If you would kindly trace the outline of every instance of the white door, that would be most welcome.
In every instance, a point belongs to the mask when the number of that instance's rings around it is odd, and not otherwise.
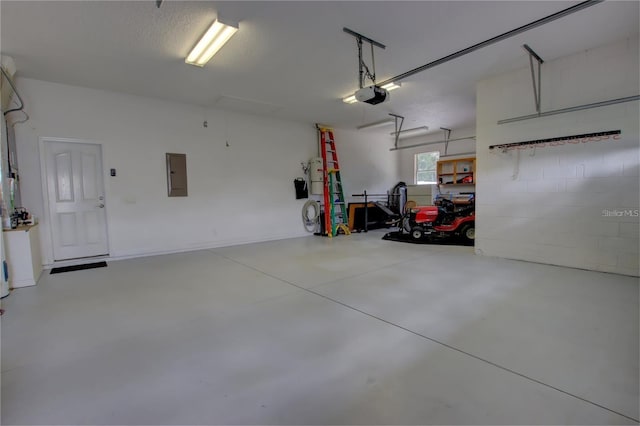
[[[108,254],[108,247],[101,151],[101,145],[95,144],[45,141],[46,178],[49,202],[49,212],[53,243],[54,260],[59,260],[106,255]]]

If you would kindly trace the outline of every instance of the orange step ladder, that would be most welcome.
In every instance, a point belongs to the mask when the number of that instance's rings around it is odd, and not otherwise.
[[[318,127],[320,134],[321,155],[323,160],[324,208],[324,221],[325,235],[332,237],[338,235],[341,230],[345,235],[349,235],[348,220],[347,211],[341,177],[334,137],[332,129],[324,127]]]

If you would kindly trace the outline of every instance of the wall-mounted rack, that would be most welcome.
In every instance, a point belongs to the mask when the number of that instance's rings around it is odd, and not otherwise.
[[[489,149],[492,150],[496,148],[504,150],[509,150],[509,149],[526,147],[543,146],[548,143],[552,146],[555,144],[559,145],[564,144],[560,142],[566,142],[576,144],[604,140],[609,139],[610,136],[614,136],[613,139],[620,139],[615,136],[621,134],[621,130],[611,130],[613,131],[608,131],[559,137],[535,140],[493,145],[489,146]]]

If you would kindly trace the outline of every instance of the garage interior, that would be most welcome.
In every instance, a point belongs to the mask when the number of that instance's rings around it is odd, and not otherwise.
[[[295,2],[144,1],[4,1],[0,3],[2,71],[2,210],[1,423],[14,424],[639,424],[639,290],[640,122],[639,3],[623,1]],[[228,38],[207,62],[191,50],[217,24]],[[398,232],[406,241],[382,239],[392,232]]]

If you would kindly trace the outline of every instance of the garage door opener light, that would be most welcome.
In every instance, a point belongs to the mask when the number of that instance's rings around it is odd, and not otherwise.
[[[380,87],[388,92],[397,89],[401,87],[401,83],[398,83],[392,82],[381,86]],[[355,93],[342,99],[343,102],[349,104],[357,103],[358,102],[356,98]]]

